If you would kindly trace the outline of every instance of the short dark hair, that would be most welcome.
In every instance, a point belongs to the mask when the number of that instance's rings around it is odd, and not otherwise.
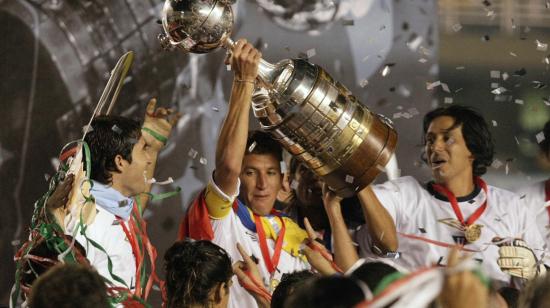
[[[282,161],[282,147],[277,141],[273,139],[269,133],[259,130],[249,131],[247,141],[245,155],[250,154],[269,155],[273,155],[278,161]]]
[[[207,305],[209,301],[209,293],[222,283],[228,283],[233,274],[231,260],[225,250],[210,241],[195,241],[186,240],[176,242],[167,251],[164,255],[166,276],[167,307],[174,308],[187,307],[193,305]]]
[[[543,154],[548,158],[550,159],[550,120],[548,121],[547,121],[543,129],[544,140],[542,140],[539,144],[540,149]]]
[[[110,184],[112,180],[111,172],[118,172],[114,159],[117,155],[121,155],[124,159],[131,163],[132,161],[132,151],[134,146],[138,141],[141,136],[141,124],[137,121],[119,116],[98,116],[91,122],[91,131],[86,134],[85,141],[90,148],[91,154],[91,179],[95,180],[104,184]]]
[[[395,268],[385,263],[381,262],[368,262],[363,264],[354,271],[352,272],[350,276],[366,283],[370,290],[375,290],[380,282],[387,276],[392,273],[399,272]]]
[[[104,280],[92,267],[68,263],[66,264],[58,264],[42,275],[36,280],[32,287],[29,302],[29,306],[35,308],[41,308],[76,307],[92,308],[101,307],[110,307],[107,294],[107,288]]]
[[[328,277],[311,278],[297,288],[289,297],[285,302],[284,307],[307,307],[330,308],[337,308],[352,307],[364,300],[365,296],[356,281],[350,278],[341,276],[326,276]]]
[[[272,295],[271,308],[283,308],[285,299],[289,297],[294,291],[297,288],[311,277],[315,277],[315,274],[307,270],[283,274],[280,282],[277,286]]]
[[[454,118],[454,123],[451,129],[461,126],[463,135],[468,149],[474,156],[473,169],[474,176],[480,176],[486,173],[487,167],[491,165],[493,161],[494,151],[494,142],[486,122],[482,115],[470,107],[458,105],[452,105],[447,107],[439,107],[429,112],[424,116],[423,125],[422,144],[426,145],[426,134],[430,124],[436,118],[443,116],[448,116]],[[422,153],[422,159],[426,162],[425,153]]]

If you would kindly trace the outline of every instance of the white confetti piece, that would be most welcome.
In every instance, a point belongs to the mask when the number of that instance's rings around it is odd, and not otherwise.
[[[496,159],[492,162],[491,167],[492,167],[496,169],[499,169],[503,164],[500,160]]]
[[[253,151],[256,146],[257,142],[256,144],[256,141],[255,141],[249,146],[248,151],[250,153]]]
[[[501,75],[500,71],[496,70],[492,70],[491,72],[490,70],[490,77],[495,79],[499,79],[501,76]]]
[[[219,111],[219,108],[214,106],[213,105],[212,110],[213,110],[217,112]]]
[[[454,69],[459,70],[464,70],[465,68],[465,66],[458,66]]]
[[[308,50],[307,49],[306,54],[308,59],[309,59],[315,56],[316,54],[316,52],[315,48],[313,48]]]
[[[293,180],[290,185],[291,189],[296,190],[298,189],[299,183],[297,180]]]
[[[509,165],[508,161],[505,165],[505,174],[508,175],[509,173]]]
[[[536,50],[541,51],[546,51],[548,48],[548,44],[540,42],[541,41],[536,40],[536,46],[537,44]]]
[[[229,64],[226,65],[226,70],[229,71],[231,71],[231,65]]]
[[[382,71],[381,74],[384,78],[386,76],[390,73],[391,69],[390,71],[390,66],[386,65]]]
[[[502,78],[504,81],[508,79],[509,78],[509,74],[507,72],[503,72],[505,73],[502,73]]]
[[[514,103],[522,105],[524,104],[524,101],[520,99],[516,99],[515,98]]]
[[[204,165],[208,164],[207,163],[207,159],[205,157],[201,157],[199,160],[200,163]]]
[[[452,104],[453,102],[453,98],[451,97],[445,97],[444,99],[444,103],[447,104]]]
[[[424,58],[421,58],[417,61],[421,63],[426,63],[428,60]]]
[[[198,153],[198,151],[194,150],[196,149],[191,148],[188,153],[189,154],[187,155],[193,159],[195,159]]]
[[[514,57],[517,57],[517,54],[513,52],[510,52],[509,54]]]
[[[498,87],[500,88],[495,89],[492,91],[490,92],[493,94],[499,95],[504,93],[508,90],[503,87]]]
[[[345,180],[346,182],[351,184],[352,182],[353,184],[354,178],[354,177],[349,175],[346,175]]]
[[[406,97],[404,98],[410,97],[411,93],[411,90],[407,87],[406,86],[401,84],[401,85],[398,86],[397,91],[401,96]]]
[[[452,29],[454,32],[458,32],[462,29],[462,25],[459,23],[455,23],[457,24],[452,25]]]
[[[499,87],[499,83],[494,82],[496,83],[491,83],[490,87],[492,88],[490,89],[495,89]]]
[[[364,80],[361,80],[360,84],[359,84],[361,88],[364,88],[367,84],[368,86],[368,80],[366,79],[362,79]]]
[[[447,84],[445,83],[441,83],[441,86],[443,90],[444,91],[448,93],[450,93],[450,90]]]
[[[406,44],[411,51],[415,52],[418,48],[422,42],[423,41],[423,37],[421,36],[416,36],[415,38],[407,42]]]
[[[438,79],[438,81],[436,81],[432,83],[427,83],[427,90],[431,90],[435,88],[436,87],[441,85],[441,83]]]
[[[122,134],[122,132],[123,132],[121,128],[119,128],[116,124],[114,125],[113,125],[111,129],[116,133],[118,134]]]
[[[493,120],[492,121],[492,125],[495,127],[497,127],[497,121]]]
[[[538,134],[536,134],[535,138],[536,136],[537,143],[539,143],[539,144],[545,140],[545,136],[543,131],[539,132]]]
[[[281,173],[285,173],[287,172],[286,163],[284,161],[280,161],[280,167]]]

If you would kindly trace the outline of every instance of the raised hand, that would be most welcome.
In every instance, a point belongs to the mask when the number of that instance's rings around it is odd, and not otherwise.
[[[173,127],[182,116],[179,112],[175,112],[172,108],[156,107],[157,99],[153,97],[148,103],[142,129],[143,133],[142,135],[148,145],[150,145],[154,150],[159,150],[164,146]]]
[[[242,261],[238,261],[233,264],[233,270],[239,281],[240,285],[248,291],[255,299],[259,307],[270,307],[271,295],[267,290],[263,284],[261,275],[256,264],[240,244],[237,242],[237,248],[242,258]]]
[[[332,254],[320,243],[316,240],[317,238],[317,233],[313,229],[307,218],[304,218],[304,223],[308,237],[305,241],[302,251],[308,260],[311,266],[318,272],[323,275],[332,275],[342,271],[333,262]]]
[[[239,39],[236,43],[232,50],[228,61],[231,66],[235,76],[236,81],[249,82],[254,83],[258,72],[258,65],[262,56],[261,52],[258,51],[252,44],[248,43],[246,39]]]

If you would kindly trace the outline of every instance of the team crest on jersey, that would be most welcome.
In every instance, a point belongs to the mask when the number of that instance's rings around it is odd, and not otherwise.
[[[483,225],[477,224],[473,224],[466,226],[462,225],[459,220],[452,218],[447,218],[443,219],[439,219],[438,222],[439,222],[463,232],[464,236],[463,237],[467,243],[472,243],[476,241],[480,238]],[[453,236],[454,241],[458,244],[465,244],[463,241],[461,236],[457,237]]]

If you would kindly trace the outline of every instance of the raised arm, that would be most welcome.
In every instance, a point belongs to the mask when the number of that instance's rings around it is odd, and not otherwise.
[[[329,190],[326,183],[323,188],[323,202],[329,221],[332,232],[333,239],[333,247],[336,264],[345,272],[358,260],[358,257],[356,249],[350,236],[341,211],[341,198],[339,197],[333,192]]]
[[[360,201],[363,211],[370,236],[374,245],[381,250],[382,253],[396,252],[398,246],[397,233],[394,221],[389,213],[376,196],[370,185],[369,185],[358,193],[358,197]]]
[[[236,193],[238,180],[245,151],[249,125],[249,114],[251,102],[251,97],[254,90],[255,81],[258,71],[258,65],[261,58],[261,53],[245,40],[238,40],[232,52],[230,61],[234,76],[231,94],[229,104],[229,110],[222,127],[220,135],[218,139],[216,151],[216,168],[214,174],[214,181],[219,188],[227,195],[231,196]]]

